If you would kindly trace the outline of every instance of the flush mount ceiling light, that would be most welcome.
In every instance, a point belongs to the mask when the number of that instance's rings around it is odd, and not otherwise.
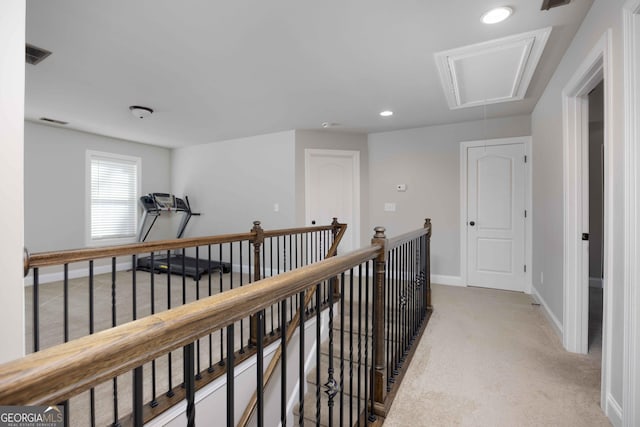
[[[380,116],[384,117],[388,117],[393,115],[393,111],[387,110],[380,112]]]
[[[134,116],[140,119],[143,119],[149,116],[153,113],[153,109],[147,107],[141,106],[130,106],[129,109]]]
[[[486,24],[493,24],[501,22],[505,20],[511,16],[513,12],[513,9],[509,7],[498,7],[489,11],[482,15],[481,21]]]

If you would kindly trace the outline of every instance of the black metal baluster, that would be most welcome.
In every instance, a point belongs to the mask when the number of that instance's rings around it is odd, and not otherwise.
[[[134,369],[132,374],[133,378],[132,401],[133,399],[133,427],[141,427],[144,425],[143,408],[144,405],[143,400],[143,367],[141,366]]]
[[[397,270],[395,273],[395,281],[394,285],[395,289],[395,302],[394,306],[396,310],[395,320],[394,353],[395,366],[394,375],[396,377],[399,373],[399,369],[401,365],[400,356],[401,328],[400,330],[401,322],[401,317],[402,309],[400,301],[400,292],[401,288],[400,283],[400,272],[401,268],[400,259],[400,250],[396,248],[396,259],[397,261],[396,266]]]
[[[226,371],[226,377],[227,381],[226,385],[227,417],[227,427],[235,427],[234,404],[234,367],[235,363],[234,356],[234,328],[235,324],[227,325],[227,348]]]
[[[369,293],[370,295],[369,286],[370,288],[369,274],[370,262],[366,262],[365,267],[365,286],[366,292],[365,301],[366,299],[365,307],[367,307],[365,314],[365,387],[365,413],[367,410],[367,405],[368,397],[370,397],[369,414],[367,418],[368,422],[374,422],[376,418],[373,411],[374,407],[374,394],[373,390],[374,384],[374,378],[375,342],[376,337],[373,336],[373,326],[376,319],[375,308],[375,280],[374,283],[373,297],[371,306],[372,318],[372,331],[370,343],[372,356],[372,368],[369,372],[368,359],[368,348],[367,341],[369,334]]]
[[[299,321],[299,370],[298,374],[299,382],[299,415],[298,426],[304,426],[304,405],[305,383],[305,329],[305,317],[303,312],[301,310]],[[304,294],[302,291],[299,295],[300,300],[304,298]]]
[[[33,279],[32,299],[33,309],[33,351],[38,353],[40,344],[39,343],[39,268],[34,268]]]
[[[185,248],[182,248],[181,252],[182,254],[181,259],[181,263],[182,291],[182,305],[185,305],[187,301],[186,288],[186,253]]]
[[[185,392],[185,396],[187,403],[186,413],[187,419],[187,427],[195,427],[195,390],[194,369],[195,371],[194,362],[194,343],[190,343],[183,348],[183,368]]]
[[[269,238],[269,252],[270,264],[269,262],[270,270],[269,277],[273,276],[273,242],[272,238]],[[275,306],[271,305],[270,310],[271,316],[270,323],[271,327],[270,336],[275,336],[274,315],[274,307]],[[266,274],[266,245],[264,249],[262,254],[263,258],[262,266],[263,270],[263,278],[267,277]],[[276,305],[279,311],[279,304]]]
[[[213,335],[211,332],[208,337],[209,366],[207,370],[209,373],[213,372]],[[208,280],[208,295],[212,297],[212,282],[211,271],[209,271]],[[208,266],[211,266],[212,262],[211,249],[211,243],[208,246],[208,256],[207,258],[208,262]],[[222,262],[222,259],[219,260]],[[221,269],[220,272],[221,275]]]
[[[258,427],[264,427],[264,389],[263,385],[264,353],[264,339],[265,317],[265,310],[261,310],[256,314],[257,320],[257,336],[256,371],[256,385],[257,407],[257,423]]]
[[[199,261],[199,246],[195,246],[195,253],[196,263],[195,261],[196,269],[195,279],[196,293],[196,300],[200,300],[200,275],[198,271]],[[202,379],[201,372],[200,342],[200,339],[197,339],[195,347],[196,355],[196,374],[195,379],[198,380]]]
[[[243,245],[241,240],[239,243],[239,253],[240,275],[240,287],[243,287],[244,281],[244,275],[243,252]],[[244,348],[244,319],[240,319],[240,348],[239,353],[243,355],[245,351]],[[248,245],[249,247],[252,245]]]
[[[277,314],[278,322],[277,329],[282,333],[283,326],[286,321],[286,312],[282,313],[281,310],[281,304],[277,304]],[[273,257],[274,256],[273,249],[273,238],[270,238],[271,252],[271,274],[273,275],[274,264]],[[276,275],[280,274],[279,273],[279,250],[276,256],[276,261],[277,271]],[[277,236],[276,241],[277,243]]]
[[[222,327],[219,332],[220,336],[220,359],[218,363],[219,367],[224,365],[224,330]],[[232,245],[233,244],[229,243],[230,263],[231,267],[230,278],[231,287],[233,282],[232,259],[233,261],[232,254]],[[222,269],[219,278],[219,292],[222,293],[223,291],[223,276]],[[222,243],[219,246],[219,259],[221,263],[223,259],[222,254],[223,254]]]
[[[385,319],[385,332],[386,340],[385,344],[386,358],[385,357],[386,365],[386,386],[387,392],[391,390],[392,376],[392,361],[390,355],[390,342],[391,320],[391,311],[390,307],[392,306],[391,299],[392,272],[393,266],[393,254],[389,253],[386,262],[387,263],[386,270],[386,279],[385,281],[386,285],[384,290],[385,294],[385,310],[386,314]]]
[[[345,274],[344,271],[341,275],[340,284],[340,369],[339,384],[338,388],[340,393],[339,424],[340,426],[344,425],[344,351],[345,341],[344,337],[345,309]]]
[[[139,366],[132,371],[132,405],[133,427],[142,427],[144,423],[143,414],[144,399],[143,392],[143,367]],[[137,275],[136,273],[137,257],[134,253],[132,256],[132,316],[133,320],[137,320]]]
[[[112,256],[111,289],[112,321],[112,327],[115,327],[117,324],[116,301],[116,258]],[[118,412],[118,380],[115,376],[112,381],[113,381],[113,427],[120,427]]]
[[[329,350],[328,376],[328,380],[325,386],[328,389],[325,391],[329,398],[328,403],[328,423],[329,427],[333,427],[334,399],[335,396],[338,392],[338,388],[334,376],[334,363],[333,359],[334,355],[333,330],[333,318],[334,314],[333,309],[333,292],[329,292],[329,311],[328,328]],[[320,341],[317,341],[318,353],[320,353]],[[329,283],[333,283],[335,279],[331,279]],[[320,312],[319,307],[317,312]]]
[[[68,275],[68,265],[66,262],[63,267],[63,323],[63,338],[65,343],[69,341],[69,298]],[[64,420],[65,426],[69,425],[69,402],[70,401],[66,400],[59,404],[64,407]]]
[[[63,272],[64,277],[63,281],[64,303],[63,301],[64,307],[64,312],[63,316],[64,326],[64,341],[65,343],[69,341],[69,301],[68,264],[65,263],[63,267],[64,271]]]
[[[407,252],[408,250],[406,242],[403,246],[403,273],[404,271],[403,290],[404,297],[403,304],[403,309],[404,313],[403,324],[404,328],[403,329],[403,362],[406,361],[406,357],[408,353],[409,322],[408,295],[408,284],[409,280],[407,268],[408,263],[407,260],[408,256]]]
[[[321,338],[321,323],[320,300],[320,296],[321,290],[320,286],[316,286],[316,303],[315,307],[316,315],[316,363],[316,403],[315,401],[316,408],[315,417],[316,425],[320,425],[320,410],[321,406],[320,389],[321,354],[320,348]],[[301,378],[302,382],[305,379]]]
[[[94,267],[94,261],[90,259],[89,264],[89,333],[90,335],[94,333],[94,273],[93,275]],[[91,387],[90,392],[90,418],[91,426],[95,427],[95,389]]]
[[[176,394],[173,389],[173,381],[172,356],[172,352],[169,352],[167,357],[168,363],[168,389],[166,393],[166,397],[172,397]],[[170,310],[172,306],[171,303],[171,287],[172,267],[171,263],[167,262],[168,266],[167,277],[166,284],[167,282],[167,310]],[[169,260],[171,254],[169,250],[167,250],[167,260]]]
[[[150,307],[151,315],[155,314],[155,276],[154,272],[155,260],[155,253],[151,251],[150,256],[150,264],[151,268],[149,272],[150,274]],[[149,405],[153,408],[158,406],[157,396],[157,392],[156,385],[157,387],[156,368],[156,362],[155,358],[152,362],[152,399]]]
[[[354,319],[354,284],[353,269],[350,269],[350,277],[349,281],[350,291],[350,298],[349,305],[350,309],[349,320],[350,327],[349,332],[349,382],[350,386],[349,401],[349,425],[353,425],[353,393],[354,389],[353,384],[353,365],[354,357],[353,353]]]
[[[358,338],[357,347],[358,356],[357,367],[357,418],[359,424],[361,421],[360,414],[361,416],[361,406],[360,402],[362,398],[361,391],[361,376],[362,354],[362,329],[361,331],[362,322],[362,265],[358,265],[358,270],[358,322]]]
[[[286,341],[287,325],[286,317],[287,307],[287,301],[285,297],[280,303],[281,307],[278,314],[282,313],[280,317],[280,322],[281,342],[280,346],[281,350],[281,384],[280,407],[280,412],[281,426],[286,427],[287,413],[287,401],[288,397],[287,388],[287,345]]]

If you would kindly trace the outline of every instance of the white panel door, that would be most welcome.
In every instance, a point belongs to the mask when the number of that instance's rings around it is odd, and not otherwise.
[[[517,291],[524,291],[525,277],[525,187],[524,144],[511,144],[489,146],[469,147],[467,154],[468,163],[467,178],[467,215],[468,285],[478,286]]]
[[[358,241],[359,219],[359,152],[342,150],[318,150],[306,149],[305,153],[306,177],[306,221],[308,226],[314,223],[318,225],[325,225],[330,223],[333,217],[337,217],[339,222],[348,224],[347,230],[339,246],[339,252],[344,253],[359,247]]]

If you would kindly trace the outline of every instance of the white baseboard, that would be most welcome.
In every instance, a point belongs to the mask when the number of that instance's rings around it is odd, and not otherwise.
[[[595,288],[603,288],[603,279],[601,278],[590,277],[589,280],[589,286]]]
[[[441,275],[435,274],[431,274],[431,283],[453,286],[465,286],[462,281],[462,278],[459,276]]]
[[[63,270],[51,273],[39,274],[39,284],[55,282],[64,280],[64,275]],[[72,279],[84,277],[89,277],[89,269],[88,266],[84,268],[69,269],[67,278]],[[107,265],[95,265],[93,271],[94,275],[103,274],[111,272],[111,264]],[[128,260],[127,262],[116,263],[116,271],[128,270],[132,268],[132,263]],[[33,272],[30,272],[28,276],[24,278],[24,286],[33,286]]]
[[[623,417],[621,405],[615,400],[611,394],[607,394],[606,403],[605,413],[610,421],[614,427],[621,427],[622,425]]]
[[[563,332],[563,328],[562,324],[553,313],[544,299],[540,295],[536,288],[533,285],[531,288],[534,299],[540,303],[544,310],[543,311],[550,322],[554,328],[560,339],[562,342]]]

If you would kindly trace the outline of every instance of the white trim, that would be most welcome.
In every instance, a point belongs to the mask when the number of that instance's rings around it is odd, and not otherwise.
[[[588,133],[588,94],[600,81],[604,79],[604,179],[605,183],[604,206],[603,316],[601,406],[606,409],[606,396],[610,395],[611,363],[612,291],[609,281],[612,276],[613,230],[613,181],[611,177],[614,166],[611,154],[613,89],[611,70],[612,33],[608,29],[585,58],[565,87],[562,93],[563,121],[563,227],[564,231],[563,258],[564,271],[563,280],[563,344],[566,350],[584,354],[588,351],[588,275],[587,268],[588,244],[581,241],[581,232],[588,232],[587,214],[584,206],[588,196],[583,169]]]
[[[640,34],[640,0],[628,0],[625,4],[623,10],[624,68],[625,120],[624,154],[625,160],[625,204],[624,209],[625,215],[624,270],[624,296],[625,306],[624,313],[623,386],[623,405],[624,411],[621,425],[630,427],[640,425],[640,409],[638,403],[640,397],[640,263],[637,259],[640,255],[640,239],[638,235],[640,230],[640,149],[637,144],[640,139],[640,82],[638,78],[640,71],[640,44],[637,39]]]
[[[622,409],[620,405],[610,393],[606,399],[606,403],[605,412],[613,426],[616,427],[623,427],[623,413]],[[628,425],[632,427],[632,425]]]
[[[467,225],[467,152],[469,147],[520,144],[524,146],[524,152],[527,157],[527,161],[525,164],[525,207],[527,211],[527,217],[525,221],[525,262],[527,266],[524,281],[524,289],[525,293],[531,293],[532,285],[532,214],[532,155],[531,143],[532,139],[530,136],[505,138],[471,141],[464,141],[460,143],[460,222],[460,281],[459,286],[468,286],[468,281],[467,260],[468,254],[466,229]]]
[[[316,149],[305,149],[305,221],[308,226],[312,221],[310,210],[310,186],[309,167],[310,157],[315,155],[336,156],[351,158],[353,170],[353,193],[354,197],[353,216],[353,224],[347,224],[353,231],[354,249],[360,247],[360,209],[361,199],[360,166],[360,152],[353,150],[338,150]],[[338,217],[338,221],[342,222],[342,220]],[[331,220],[330,218],[325,220]]]
[[[462,280],[461,276],[440,275],[431,273],[431,283],[434,284],[466,287]]]
[[[531,294],[534,299],[540,304],[543,309],[543,312],[552,325],[560,340],[562,340],[563,333],[563,329],[562,325],[558,319],[553,313],[550,309],[546,301],[540,294],[536,288],[532,286],[532,290]]]
[[[491,40],[471,45],[435,53],[434,57],[443,89],[450,109],[459,109],[524,99],[528,88],[553,27],[547,27],[541,29]],[[517,48],[521,50],[515,54],[519,62],[511,86],[511,91],[508,95],[501,94],[495,97],[490,96],[485,99],[463,100],[461,94],[461,86],[456,65],[468,58],[477,58],[489,54],[494,56],[503,51],[511,51]]]
[[[60,271],[49,273],[39,274],[39,284],[49,283],[63,281],[64,279],[64,273]],[[80,278],[89,276],[89,267],[81,268],[70,269],[68,272],[68,279]],[[96,265],[93,270],[94,275],[109,273],[111,272],[111,264],[107,265]],[[122,271],[129,270],[133,267],[131,261],[124,262],[116,263],[116,271]],[[29,275],[24,278],[24,286],[33,286],[33,270],[30,270]]]

